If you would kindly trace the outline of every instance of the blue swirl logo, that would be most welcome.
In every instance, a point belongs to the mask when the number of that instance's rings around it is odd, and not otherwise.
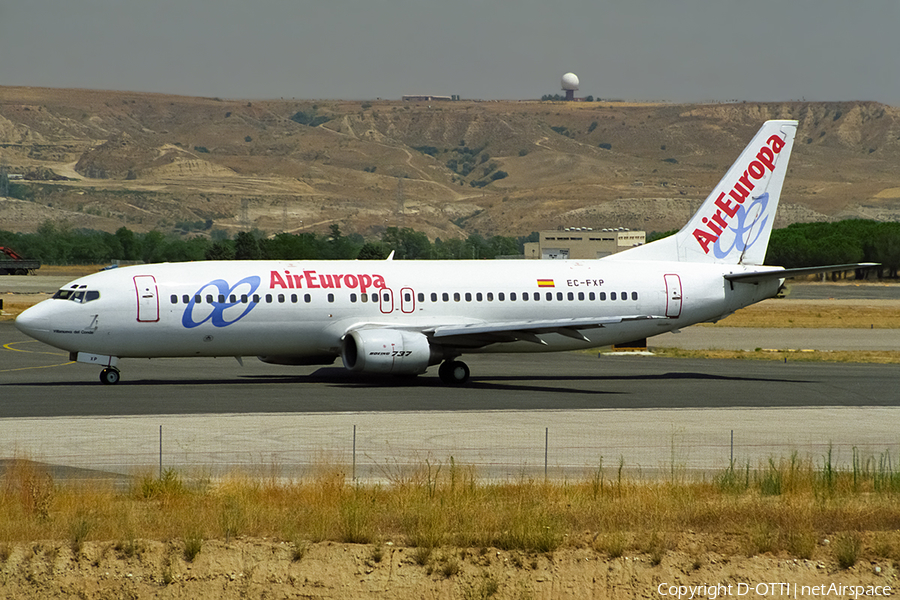
[[[241,302],[241,295],[250,295],[257,290],[261,282],[261,277],[253,275],[242,279],[233,286],[229,286],[227,281],[220,279],[214,280],[202,286],[191,298],[183,314],[182,323],[185,328],[195,328],[210,320],[214,327],[225,327],[238,321],[245,316],[256,306],[257,302],[250,301],[246,303]],[[198,297],[202,299],[203,292],[212,286],[216,292],[212,297],[212,302],[208,304],[196,303]],[[210,312],[199,321],[194,319],[194,309],[197,304],[203,307],[211,307]],[[230,320],[226,319],[225,312],[240,304],[246,306],[242,312]],[[234,294],[234,301],[229,301],[231,294]],[[231,310],[229,316],[233,315],[235,311]],[[247,286],[243,289],[239,290],[242,286]],[[224,303],[219,299],[224,298]]]
[[[734,233],[729,247],[723,249],[721,245],[725,236],[723,232],[716,241],[713,247],[714,255],[720,259],[726,258],[734,249],[742,252],[754,245],[759,238],[765,228],[768,218],[766,210],[769,199],[769,194],[765,193],[756,198],[747,206],[741,205],[735,215],[734,225],[726,230]],[[758,206],[758,210],[753,221],[748,223],[748,215],[753,213],[754,208]],[[759,224],[754,237],[754,228]]]

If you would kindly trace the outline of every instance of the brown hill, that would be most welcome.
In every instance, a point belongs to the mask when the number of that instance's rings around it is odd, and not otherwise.
[[[33,231],[46,219],[111,231],[123,225],[140,231],[211,220],[215,227],[231,231],[253,226],[267,232],[325,230],[336,221],[344,231],[375,235],[386,226],[409,226],[446,239],[471,233],[517,235],[561,225],[597,227],[621,226],[656,231],[679,227],[708,193],[763,121],[772,118],[798,118],[800,127],[776,227],[793,222],[855,217],[900,221],[900,110],[871,102],[688,105],[560,102],[241,101],[120,92],[0,87],[0,164],[31,179],[12,182],[11,199],[0,201],[0,230]],[[68,181],[48,181],[54,174],[69,177]]]

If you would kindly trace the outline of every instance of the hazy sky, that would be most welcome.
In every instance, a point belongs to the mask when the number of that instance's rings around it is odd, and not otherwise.
[[[397,98],[404,94],[460,94],[463,98],[520,99],[559,93],[561,75],[572,70],[582,80],[579,95],[606,98],[683,101],[722,100],[874,100],[900,107],[900,2],[896,0],[621,0],[559,0],[554,2],[527,0],[244,0],[0,0],[0,84],[146,91],[229,98],[329,98],[352,99]]]

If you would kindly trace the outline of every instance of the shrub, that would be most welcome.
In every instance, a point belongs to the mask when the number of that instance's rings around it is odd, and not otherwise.
[[[855,532],[846,532],[836,536],[833,546],[834,550],[834,554],[840,568],[847,569],[855,565],[860,556],[862,543],[859,534]]]

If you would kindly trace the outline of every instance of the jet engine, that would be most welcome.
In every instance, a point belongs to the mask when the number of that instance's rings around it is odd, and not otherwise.
[[[427,337],[421,333],[389,329],[353,330],[343,338],[341,356],[345,367],[351,371],[372,373],[423,374],[428,366],[440,362],[441,356],[432,350]]]

